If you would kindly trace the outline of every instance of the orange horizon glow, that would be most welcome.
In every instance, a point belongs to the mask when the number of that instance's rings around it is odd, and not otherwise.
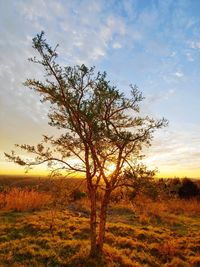
[[[47,176],[51,173],[50,172],[45,166],[35,167],[37,168],[32,169],[27,173],[25,173],[24,167],[20,167],[14,164],[15,163],[5,162],[3,163],[1,162],[0,175],[10,175],[17,176],[21,175],[32,176]],[[185,177],[194,178],[200,179],[200,174],[199,170],[190,170],[186,171],[184,170],[176,171],[172,169],[170,171],[165,169],[166,168],[159,168],[158,172],[156,173],[155,178],[172,178],[176,177],[183,178]],[[77,173],[78,174],[74,174],[71,176],[78,177],[83,176],[81,173],[81,175]],[[112,165],[110,169],[109,167],[109,171],[113,171],[113,166]]]
[[[159,166],[156,166],[155,161],[152,156],[145,158],[147,159],[143,161],[146,166],[150,169],[158,169],[158,171],[155,176],[155,178],[172,178],[177,177],[181,178],[188,177],[194,179],[200,179],[200,170],[197,168],[187,168],[187,166],[180,165],[170,166],[165,165],[161,162]],[[46,176],[50,175],[51,171],[51,170],[48,169],[46,164],[42,165],[36,166],[32,169],[29,170],[27,174],[25,171],[25,168],[16,164],[12,162],[6,161],[3,157],[1,161],[0,159],[0,175],[27,176]],[[111,165],[107,166],[106,172],[108,175],[114,171],[115,164],[109,164]],[[82,178],[84,177],[82,173],[74,173],[71,175],[68,176],[70,177]],[[66,175],[67,173],[62,172],[62,174]],[[72,158],[71,161],[75,161]]]

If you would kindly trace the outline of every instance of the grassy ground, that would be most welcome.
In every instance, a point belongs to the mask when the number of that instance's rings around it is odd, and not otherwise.
[[[0,212],[0,266],[29,266],[31,267],[38,266],[103,266],[104,265],[88,258],[89,248],[89,219],[86,212],[84,214],[80,204],[75,207],[61,211],[56,211],[46,210],[34,212]],[[155,217],[148,221],[134,213],[130,207],[123,208],[123,205],[118,205],[109,209],[105,250],[106,266],[150,266],[154,267],[159,266],[177,267],[186,266],[200,266],[200,216],[172,215],[164,219]]]
[[[89,258],[89,203],[87,197],[67,204],[61,209],[52,207],[47,188],[42,186],[39,191],[34,179],[27,180],[23,177],[20,179],[10,179],[10,183],[5,179],[9,186],[13,189],[5,194],[0,192],[0,267],[27,267],[54,266],[62,267],[66,266],[95,267],[101,266],[116,267],[124,266],[135,267],[146,267],[150,266],[155,267],[200,267],[200,203],[196,200],[174,200],[154,201],[141,196],[132,202],[111,203],[108,213],[108,221],[106,235],[105,250],[105,263]]]

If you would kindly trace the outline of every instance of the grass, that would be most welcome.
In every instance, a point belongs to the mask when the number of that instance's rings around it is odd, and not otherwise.
[[[106,264],[100,263],[89,258],[89,217],[81,217],[71,210],[56,211],[54,225],[53,236],[50,228],[52,219],[52,215],[50,210],[18,213],[10,212],[0,212],[0,261],[3,266],[90,266],[136,266],[134,267],[150,266],[154,267],[159,266],[172,267],[191,266],[198,267],[200,264],[200,259],[199,255],[200,251],[200,216],[183,215],[179,215],[174,218],[173,224],[168,222],[164,216],[159,223],[155,221],[144,223],[140,223],[140,216],[133,216],[133,211],[130,206],[120,213],[121,222],[117,211],[121,209],[121,205],[111,207],[107,226],[105,250],[105,258]],[[132,215],[132,220],[129,219]]]
[[[90,247],[89,240],[90,236],[89,225],[89,202],[87,197],[68,204],[61,208],[55,208],[53,209],[48,206],[50,200],[47,192],[36,191],[35,187],[29,188],[23,186],[20,189],[15,187],[6,191],[7,203],[3,194],[4,200],[0,213],[0,267],[41,267],[45,266],[56,267],[63,267],[67,266],[72,267],[102,267],[172,267],[200,267],[200,203],[195,200],[184,201],[179,199],[171,200],[153,201],[143,196],[138,197],[132,202],[122,201],[116,204],[111,202],[108,213],[108,219],[104,251],[105,255],[104,261],[94,260],[89,257],[89,251]]]
[[[8,211],[28,211],[35,210],[41,208],[42,208],[49,203],[51,198],[50,194],[46,193],[37,192],[36,190],[32,189],[23,189],[15,187],[7,191],[3,192],[0,193],[0,205],[1,209]]]

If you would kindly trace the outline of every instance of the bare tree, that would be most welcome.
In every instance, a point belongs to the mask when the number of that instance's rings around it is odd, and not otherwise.
[[[30,61],[42,65],[44,69],[45,81],[40,81],[33,79],[27,79],[25,85],[37,92],[41,95],[42,101],[50,103],[50,108],[48,116],[50,125],[57,128],[60,133],[59,137],[50,137],[45,135],[43,141],[36,146],[24,145],[17,145],[22,149],[35,155],[34,160],[26,160],[18,156],[13,151],[10,155],[5,153],[10,160],[25,166],[33,166],[47,162],[50,164],[57,162],[60,169],[71,172],[83,173],[86,179],[89,198],[91,205],[90,223],[91,239],[91,255],[102,255],[105,234],[106,218],[107,210],[111,192],[116,188],[125,185],[127,182],[123,175],[123,169],[128,168],[134,170],[134,163],[139,159],[142,148],[150,145],[155,130],[167,124],[166,119],[156,120],[149,117],[139,117],[139,103],[143,100],[143,96],[138,90],[136,86],[130,86],[131,92],[131,96],[129,99],[106,79],[106,73],[95,72],[94,67],[88,68],[84,65],[72,67],[64,67],[59,65],[56,61],[58,55],[56,51],[57,47],[53,49],[49,46],[44,38],[44,33],[42,32],[33,39],[33,47],[39,54],[39,58],[34,58]],[[97,216],[97,191],[100,187],[103,191],[99,216]],[[99,227],[97,232],[97,218],[99,221]],[[112,171],[109,169],[112,164]]]

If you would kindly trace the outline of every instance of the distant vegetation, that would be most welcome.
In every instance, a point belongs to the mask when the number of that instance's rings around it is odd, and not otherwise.
[[[97,259],[95,260],[89,257],[90,248],[89,237],[90,233],[89,228],[90,205],[84,180],[78,179],[55,179],[22,177],[10,178],[0,177],[1,192],[0,197],[0,266],[74,266],[97,266],[109,266],[141,267],[146,266],[159,267],[196,267],[200,266],[200,211],[199,182],[188,179],[149,180],[140,184],[136,182],[135,187],[140,186],[139,193],[135,192],[134,188],[116,191],[112,196],[108,211],[108,224],[106,229],[105,246],[105,256],[103,260]],[[101,200],[101,191],[97,193]],[[99,211],[99,203],[96,210]]]
[[[62,203],[70,200],[75,201],[87,197],[87,188],[85,179],[71,178],[56,178],[40,177],[40,178],[28,176],[20,176],[16,177],[6,176],[0,176],[0,191],[1,199],[5,199],[6,194],[12,196],[16,195],[16,198],[22,198],[33,197],[33,203],[34,201],[34,193],[39,201],[40,197],[42,202],[46,202],[39,196],[45,195],[47,200],[51,194],[51,200],[55,198]],[[179,179],[181,178],[165,179],[142,178],[144,179],[133,179],[132,187],[123,188],[114,191],[111,196],[111,200],[114,204],[124,200],[133,201],[138,198],[136,197],[142,195],[152,200],[171,199],[196,199],[200,201],[200,181],[187,178]],[[99,189],[97,196],[100,200],[102,192]],[[4,195],[4,198],[1,196]]]

